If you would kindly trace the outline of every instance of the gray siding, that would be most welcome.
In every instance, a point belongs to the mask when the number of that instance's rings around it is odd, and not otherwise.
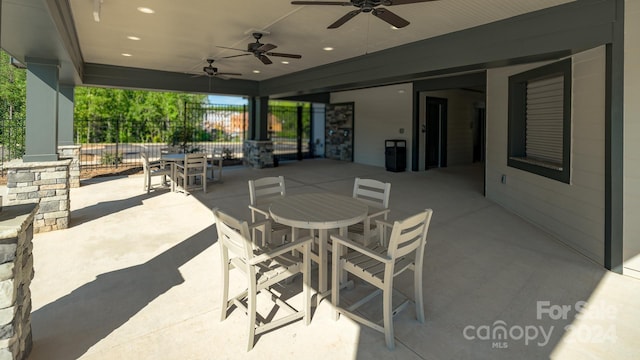
[[[625,5],[625,40],[624,117],[624,194],[623,239],[624,273],[640,278],[640,146],[640,49],[639,45],[640,39],[640,2],[636,0],[626,0]]]
[[[507,113],[508,87],[507,80],[509,76],[542,65],[536,64],[492,69],[487,72],[487,142],[488,146],[486,180],[487,196],[507,208],[545,229],[562,241],[600,264],[604,264],[604,245],[605,137],[605,47],[599,47],[573,56],[572,135],[572,164],[570,185],[507,166]],[[503,185],[500,181],[502,174],[507,175],[507,183]]]

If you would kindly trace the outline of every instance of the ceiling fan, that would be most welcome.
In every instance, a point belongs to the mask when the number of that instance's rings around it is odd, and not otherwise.
[[[253,54],[257,58],[265,64],[265,65],[272,64],[272,61],[265,55],[280,57],[299,59],[303,56],[295,54],[279,53],[269,51],[275,49],[277,46],[273,44],[263,44],[259,42],[263,35],[262,33],[256,32],[252,34],[256,41],[255,43],[249,43],[246,50],[220,46],[217,47],[221,48],[242,51],[246,52],[246,54],[235,55],[224,57],[225,58],[230,58],[249,55]]]
[[[351,11],[327,27],[330,29],[334,29],[339,27],[357,15],[362,12],[366,13],[370,13],[393,26],[397,28],[401,28],[410,24],[410,22],[387,9],[383,8],[377,8],[379,5],[390,6],[434,1],[438,0],[353,0],[349,1],[292,1],[291,4],[296,5],[328,5],[351,6],[357,7],[359,9]]]
[[[219,77],[223,79],[228,79],[227,75],[228,76],[240,76],[243,74],[237,73],[230,73],[218,72],[218,68],[217,67],[213,67],[212,65],[215,60],[210,58],[206,59],[208,66],[203,67],[203,70],[205,74],[200,75],[196,75],[198,76]]]

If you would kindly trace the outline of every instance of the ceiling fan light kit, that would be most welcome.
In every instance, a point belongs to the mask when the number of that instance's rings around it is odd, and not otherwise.
[[[234,73],[218,72],[218,68],[212,65],[215,60],[210,58],[206,60],[208,64],[207,66],[203,67],[203,70],[206,76],[211,77],[219,77],[223,79],[228,79],[227,76],[239,76],[243,75],[239,73]]]
[[[410,24],[410,22],[385,8],[376,8],[381,5],[386,7],[390,6],[436,1],[438,0],[353,0],[349,1],[292,1],[291,4],[296,5],[324,5],[353,6],[359,9],[349,12],[335,22],[328,26],[328,29],[334,29],[339,27],[356,16],[361,12],[370,13],[380,19],[397,28],[402,28]]]
[[[257,40],[253,43],[249,43],[246,50],[220,46],[217,46],[220,48],[241,51],[245,52],[245,54],[234,55],[223,57],[226,58],[232,58],[241,56],[252,55],[252,54],[257,58],[264,64],[267,65],[272,64],[272,62],[267,56],[283,57],[288,58],[299,59],[303,56],[296,54],[280,53],[272,52],[270,51],[278,47],[276,45],[267,43],[267,44],[260,43],[260,40],[265,32],[255,32],[251,35]]]

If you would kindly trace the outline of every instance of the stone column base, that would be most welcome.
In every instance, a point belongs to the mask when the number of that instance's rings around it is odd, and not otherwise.
[[[40,203],[34,222],[34,232],[36,233],[68,228],[70,215],[70,184],[69,169],[72,161],[71,159],[47,162],[24,162],[20,159],[12,161],[5,166],[8,170],[7,181],[8,205],[14,205],[32,203]]]
[[[63,145],[58,147],[59,159],[71,159],[71,163],[69,169],[69,180],[71,188],[76,188],[80,187],[80,155],[81,145]]]
[[[246,166],[250,166],[256,168],[274,167],[273,146],[273,142],[269,140],[265,141],[253,140],[246,140],[243,145],[243,164]]]

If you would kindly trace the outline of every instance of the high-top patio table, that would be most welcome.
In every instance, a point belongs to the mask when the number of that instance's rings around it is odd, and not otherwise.
[[[183,153],[164,153],[162,154],[161,155],[161,160],[165,161],[171,165],[171,175],[170,175],[172,183],[172,191],[175,191],[175,164],[176,162],[180,162],[180,163],[184,162],[185,154]]]
[[[328,229],[339,229],[341,235],[346,235],[347,227],[364,220],[368,212],[368,206],[362,202],[352,197],[329,193],[306,193],[286,196],[273,202],[269,208],[271,217],[276,222],[296,228],[318,230],[319,234],[318,254],[311,257],[319,264],[319,281],[318,290],[319,294],[322,298],[328,294],[327,282],[328,278]]]

